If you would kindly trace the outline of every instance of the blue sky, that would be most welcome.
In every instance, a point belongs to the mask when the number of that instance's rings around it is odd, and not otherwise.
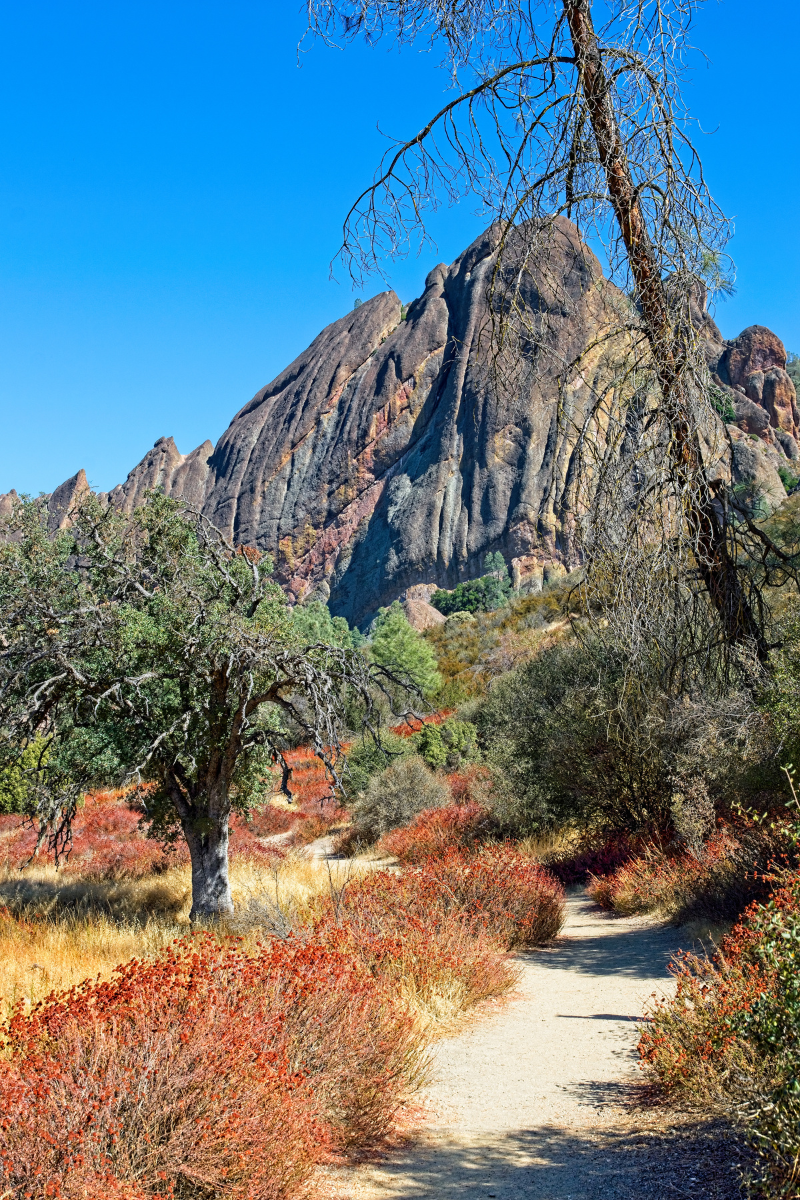
[[[30,0],[0,5],[0,490],[49,491],[83,465],[93,485],[105,489],[120,481],[160,435],[172,434],[183,453],[220,434],[238,409],[302,350],[323,326],[353,306],[349,282],[330,282],[328,268],[348,204],[368,180],[384,145],[376,124],[399,136],[414,132],[440,103],[446,83],[429,54],[354,46],[343,52],[314,44],[297,67],[296,45],[304,23],[298,0],[135,0]],[[694,76],[688,99],[709,136],[700,138],[710,188],[737,227],[731,249],[738,269],[738,292],[718,308],[717,321],[729,338],[751,323],[766,324],[800,352],[800,151],[798,140],[800,9],[795,0],[710,0],[698,21],[695,39],[712,61]],[[426,272],[438,261],[450,261],[480,232],[481,224],[470,201],[438,213],[431,224],[439,247],[387,270],[404,301],[419,294]]]

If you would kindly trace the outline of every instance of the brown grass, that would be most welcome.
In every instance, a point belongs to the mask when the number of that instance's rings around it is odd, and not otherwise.
[[[162,874],[134,880],[88,881],[61,873],[51,866],[36,865],[22,871],[8,870],[0,873],[0,1018],[21,998],[34,1003],[53,990],[62,990],[91,977],[109,978],[118,965],[134,957],[151,958],[163,946],[189,930],[190,869],[180,866]],[[257,934],[277,909],[292,926],[301,925],[313,900],[373,866],[366,863],[330,863],[330,873],[327,864],[291,854],[273,868],[257,860],[240,859],[231,863],[231,886],[240,926],[236,932]]]

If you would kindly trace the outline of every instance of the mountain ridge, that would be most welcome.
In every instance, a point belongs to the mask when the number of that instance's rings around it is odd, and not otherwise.
[[[383,291],[322,330],[309,347],[239,410],[214,447],[209,440],[183,456],[171,437],[160,438],[123,482],[102,497],[129,512],[156,486],[198,507],[232,542],[256,546],[275,555],[276,575],[293,601],[321,598],[352,624],[365,624],[378,606],[400,597],[427,600],[433,590],[479,575],[487,552],[500,550],[511,565],[516,585],[533,590],[577,564],[564,522],[571,468],[575,468],[576,428],[592,394],[606,385],[624,347],[615,332],[620,312],[631,303],[604,276],[599,262],[565,217],[553,221],[550,255],[524,276],[521,299],[540,324],[537,369],[507,388],[494,386],[485,352],[489,315],[486,293],[499,268],[496,229],[482,233],[450,266],[439,264],[428,274],[423,294],[404,312],[395,292]],[[716,385],[733,409],[734,474],[755,481],[774,505],[785,495],[777,468],[800,460],[800,417],[782,343],[769,329],[755,325],[727,343],[706,311],[704,293],[698,293],[695,320]],[[54,491],[49,501],[50,528],[64,527],[70,508],[89,485],[80,471]],[[581,355],[583,370],[567,390],[568,420],[559,418],[559,370]],[[0,498],[0,512],[9,508],[12,494]],[[514,243],[503,252],[513,261]]]

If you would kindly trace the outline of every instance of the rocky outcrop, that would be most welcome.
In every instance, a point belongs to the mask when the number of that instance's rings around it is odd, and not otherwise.
[[[480,573],[486,552],[501,549],[522,576],[561,558],[560,513],[576,434],[557,403],[557,374],[614,323],[623,298],[604,278],[597,260],[578,240],[573,226],[558,221],[548,264],[536,283],[528,276],[524,298],[529,311],[543,316],[539,362],[528,384],[506,389],[490,386],[486,366],[488,340],[486,290],[497,257],[492,230],[478,238],[450,268],[439,266],[428,275],[424,295],[412,304],[403,323],[395,293],[383,293],[325,331],[310,350],[239,414],[218,445],[212,461],[217,481],[207,504],[207,515],[235,539],[276,550],[278,573],[293,596],[319,595],[348,620],[363,621],[374,608],[419,585],[450,586]],[[587,361],[569,399],[577,413],[607,366],[599,353]]]
[[[129,513],[143,501],[148,490],[161,489],[167,495],[172,495],[185,500],[197,508],[203,508],[211,475],[209,461],[213,451],[213,444],[208,440],[188,455],[180,455],[172,437],[162,437],[129,474],[125,482],[106,494],[108,500]]]
[[[171,438],[162,438],[107,499],[130,512],[153,487],[191,502],[236,543],[254,545],[275,556],[277,576],[295,601],[317,596],[352,623],[367,624],[377,607],[400,598],[420,620],[427,619],[432,590],[480,575],[487,552],[502,550],[517,586],[535,590],[575,565],[563,517],[574,470],[577,432],[591,396],[602,395],[626,346],[609,336],[631,304],[603,275],[598,259],[580,242],[573,226],[561,217],[555,221],[546,259],[520,267],[522,309],[537,328],[536,338],[518,346],[512,379],[490,370],[487,288],[497,265],[496,231],[484,232],[451,266],[439,265],[428,275],[424,293],[404,313],[394,291],[382,292],[323,330],[308,349],[237,413],[215,448],[208,442],[184,457]],[[690,313],[718,387],[733,411],[734,477],[766,496],[770,507],[784,494],[779,465],[799,458],[800,421],[783,345],[772,332],[757,325],[726,343],[706,310],[705,290],[698,286]],[[51,521],[61,528],[86,481],[81,471],[50,497]],[[565,364],[582,361],[565,388]],[[515,264],[513,239],[504,262]]]
[[[77,502],[91,490],[84,470],[82,469],[70,479],[61,484],[48,499],[48,527],[51,534],[68,527],[70,523],[70,514]]]
[[[429,603],[424,600],[411,598],[405,600],[402,604],[403,610],[410,625],[419,632],[423,632],[427,630],[444,624],[447,618]]]
[[[755,325],[745,330],[735,340],[724,344],[718,358],[710,363],[714,380],[729,396],[734,406],[737,425],[745,432],[758,437],[777,448],[790,460],[799,459],[800,417],[794,384],[785,369],[787,357],[783,342],[766,327]]]

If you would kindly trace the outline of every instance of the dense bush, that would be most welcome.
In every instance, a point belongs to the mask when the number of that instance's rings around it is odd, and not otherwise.
[[[684,955],[677,968],[677,990],[674,999],[657,1008],[640,1041],[640,1055],[668,1091],[721,1111],[741,1122],[758,1156],[761,1170],[749,1181],[751,1193],[769,1197],[797,1197],[797,1166],[800,1155],[800,974],[796,968],[800,951],[800,873],[788,874],[769,903],[753,905],[713,960]]]
[[[418,753],[431,768],[436,769],[445,768],[451,772],[480,758],[477,743],[477,731],[475,726],[470,722],[450,717],[440,724],[426,723],[418,734],[414,735],[414,743]]]
[[[378,872],[364,877],[348,886],[343,912],[349,912],[367,897],[374,913],[391,923],[412,916],[427,920],[433,929],[440,918],[458,917],[472,933],[484,933],[505,949],[543,944],[557,934],[564,919],[564,894],[560,884],[539,864],[508,846],[487,846],[474,853],[451,849],[438,858],[431,858],[399,874]]]
[[[611,874],[641,852],[642,840],[623,832],[602,838],[581,838],[577,845],[572,845],[565,851],[560,848],[553,852],[545,851],[541,858],[548,871],[564,884],[586,883],[591,877],[602,878]]]
[[[751,696],[698,682],[696,698],[670,692],[655,663],[644,667],[633,677],[623,650],[601,639],[591,637],[555,644],[496,682],[471,715],[478,728],[480,745],[486,761],[496,769],[496,810],[511,831],[525,833],[574,822],[584,829],[637,832],[673,828],[679,808],[688,816],[686,796],[708,796],[708,786],[722,792],[725,780],[743,768],[763,721],[754,710]]]
[[[786,839],[780,828],[745,825],[739,828],[721,827],[697,853],[672,843],[663,844],[653,841],[638,847],[625,863],[612,872],[590,878],[589,893],[602,907],[624,914],[657,912],[678,922],[700,921],[712,924],[723,924],[735,921],[752,901],[767,898],[771,890],[771,870],[776,860],[786,856]]]
[[[383,730],[378,743],[373,737],[365,735],[360,738],[348,749],[344,777],[346,795],[351,798],[366,791],[372,778],[382,773],[391,762],[415,752],[414,742],[391,731]]]
[[[250,955],[204,936],[179,942],[153,963],[130,962],[108,983],[88,982],[27,1012],[20,1006],[10,1020],[0,1071],[0,1181],[13,1194],[101,1200],[181,1195],[221,1195],[250,1200],[278,1200],[295,1194],[321,1155],[362,1143],[386,1132],[405,1091],[418,1077],[422,1043],[409,1018],[356,961],[318,943],[279,943]]]
[[[48,758],[48,749],[46,739],[36,738],[28,745],[19,750],[17,757],[12,759],[7,765],[0,767],[0,814],[24,813],[30,810],[35,800],[36,787],[42,782],[43,770]]]
[[[381,774],[372,777],[365,792],[359,795],[351,805],[352,823],[349,839],[351,843],[372,844],[390,830],[406,824],[420,811],[445,805],[450,797],[446,784],[432,772],[418,756],[412,755],[397,760],[384,769]]]
[[[511,582],[506,565],[501,555],[499,567],[488,561],[492,556],[487,556],[487,565],[491,571],[480,578],[459,583],[452,591],[436,590],[431,597],[431,604],[446,616],[459,612],[491,612],[507,604],[511,595]]]
[[[405,863],[420,863],[432,856],[440,856],[450,849],[470,850],[497,833],[497,824],[491,811],[479,804],[468,802],[422,811],[407,826],[393,830],[381,838],[377,848],[387,855],[395,857]]]

